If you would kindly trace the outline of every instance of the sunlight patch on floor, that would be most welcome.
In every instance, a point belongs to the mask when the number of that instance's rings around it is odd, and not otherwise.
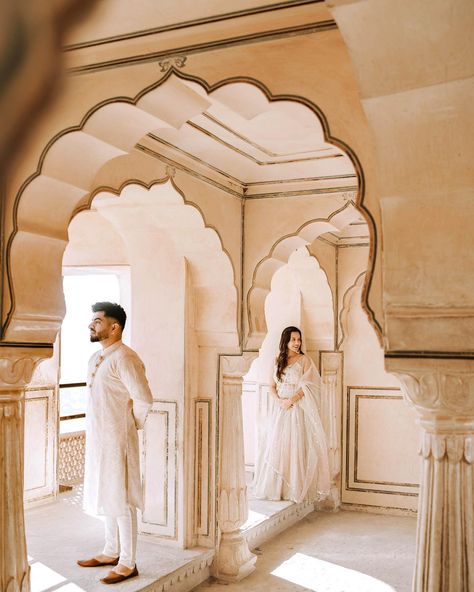
[[[61,586],[58,585],[67,582],[67,578],[40,562],[35,560],[31,556],[27,556],[30,563],[30,574],[31,592],[45,592],[50,589],[54,588],[54,592],[87,592],[77,585],[71,582],[66,583]]]
[[[66,581],[66,578],[40,562],[36,562],[31,565],[30,579],[31,577],[31,592],[43,592],[54,586]]]
[[[382,581],[357,571],[350,569],[325,561],[300,553],[296,553],[289,559],[281,564],[271,573],[275,576],[315,592],[396,592],[392,587]]]

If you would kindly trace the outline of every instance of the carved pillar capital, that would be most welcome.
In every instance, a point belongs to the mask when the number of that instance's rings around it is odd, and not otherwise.
[[[464,417],[468,418],[474,416],[474,360],[455,360],[417,359],[387,358],[386,363],[387,370],[398,377],[401,382],[407,398],[416,408],[424,420],[440,418]]]
[[[243,352],[243,354],[234,356],[223,356],[221,359],[221,366],[222,380],[228,384],[230,384],[236,381],[242,383],[243,376],[248,372],[252,363],[258,356],[258,352]]]
[[[29,567],[27,557],[24,524],[23,497],[24,434],[24,389],[31,379],[36,365],[42,360],[52,355],[52,348],[5,347],[0,345],[0,476],[0,500],[2,505],[0,509],[0,556],[9,559],[0,563],[0,590],[8,590],[14,592],[28,592],[30,588],[29,581]]]
[[[52,356],[53,350],[52,346],[38,348],[34,347],[22,347],[2,346],[0,343],[0,397],[3,391],[21,391],[29,384],[37,364],[43,360]]]
[[[402,359],[386,359],[387,369],[398,377],[402,383],[406,397],[416,408],[420,416],[420,423],[424,431],[421,449],[422,461],[422,475],[420,491],[417,538],[417,556],[414,581],[414,592],[430,592],[437,589],[446,592],[467,592],[474,589],[474,515],[472,509],[474,493],[474,360]]]

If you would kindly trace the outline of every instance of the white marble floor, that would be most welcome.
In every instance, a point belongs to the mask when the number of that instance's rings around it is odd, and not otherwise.
[[[291,528],[257,548],[258,557],[256,570],[243,581],[223,587],[218,583],[210,580],[195,588],[195,592],[225,591],[230,592],[410,592],[415,550],[416,518],[342,511],[337,513],[311,513]]]

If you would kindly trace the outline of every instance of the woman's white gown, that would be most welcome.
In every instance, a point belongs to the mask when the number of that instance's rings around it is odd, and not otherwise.
[[[325,433],[319,416],[320,392],[320,379],[319,374],[311,360],[304,355],[285,370],[280,381],[274,376],[279,398],[290,398],[302,388],[305,395],[287,411],[274,402],[269,418],[260,451],[254,483],[256,498],[276,500],[284,499],[299,502],[306,500],[313,501],[326,497],[330,489],[329,461]],[[309,368],[304,372],[304,360],[310,361]]]

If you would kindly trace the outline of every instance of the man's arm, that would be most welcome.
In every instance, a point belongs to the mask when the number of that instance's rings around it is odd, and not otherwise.
[[[153,401],[153,397],[146,377],[144,365],[138,357],[127,355],[121,360],[120,369],[120,376],[123,383],[126,387],[129,393],[133,403],[133,413],[137,429],[142,429],[144,425],[148,413],[151,408]]]

